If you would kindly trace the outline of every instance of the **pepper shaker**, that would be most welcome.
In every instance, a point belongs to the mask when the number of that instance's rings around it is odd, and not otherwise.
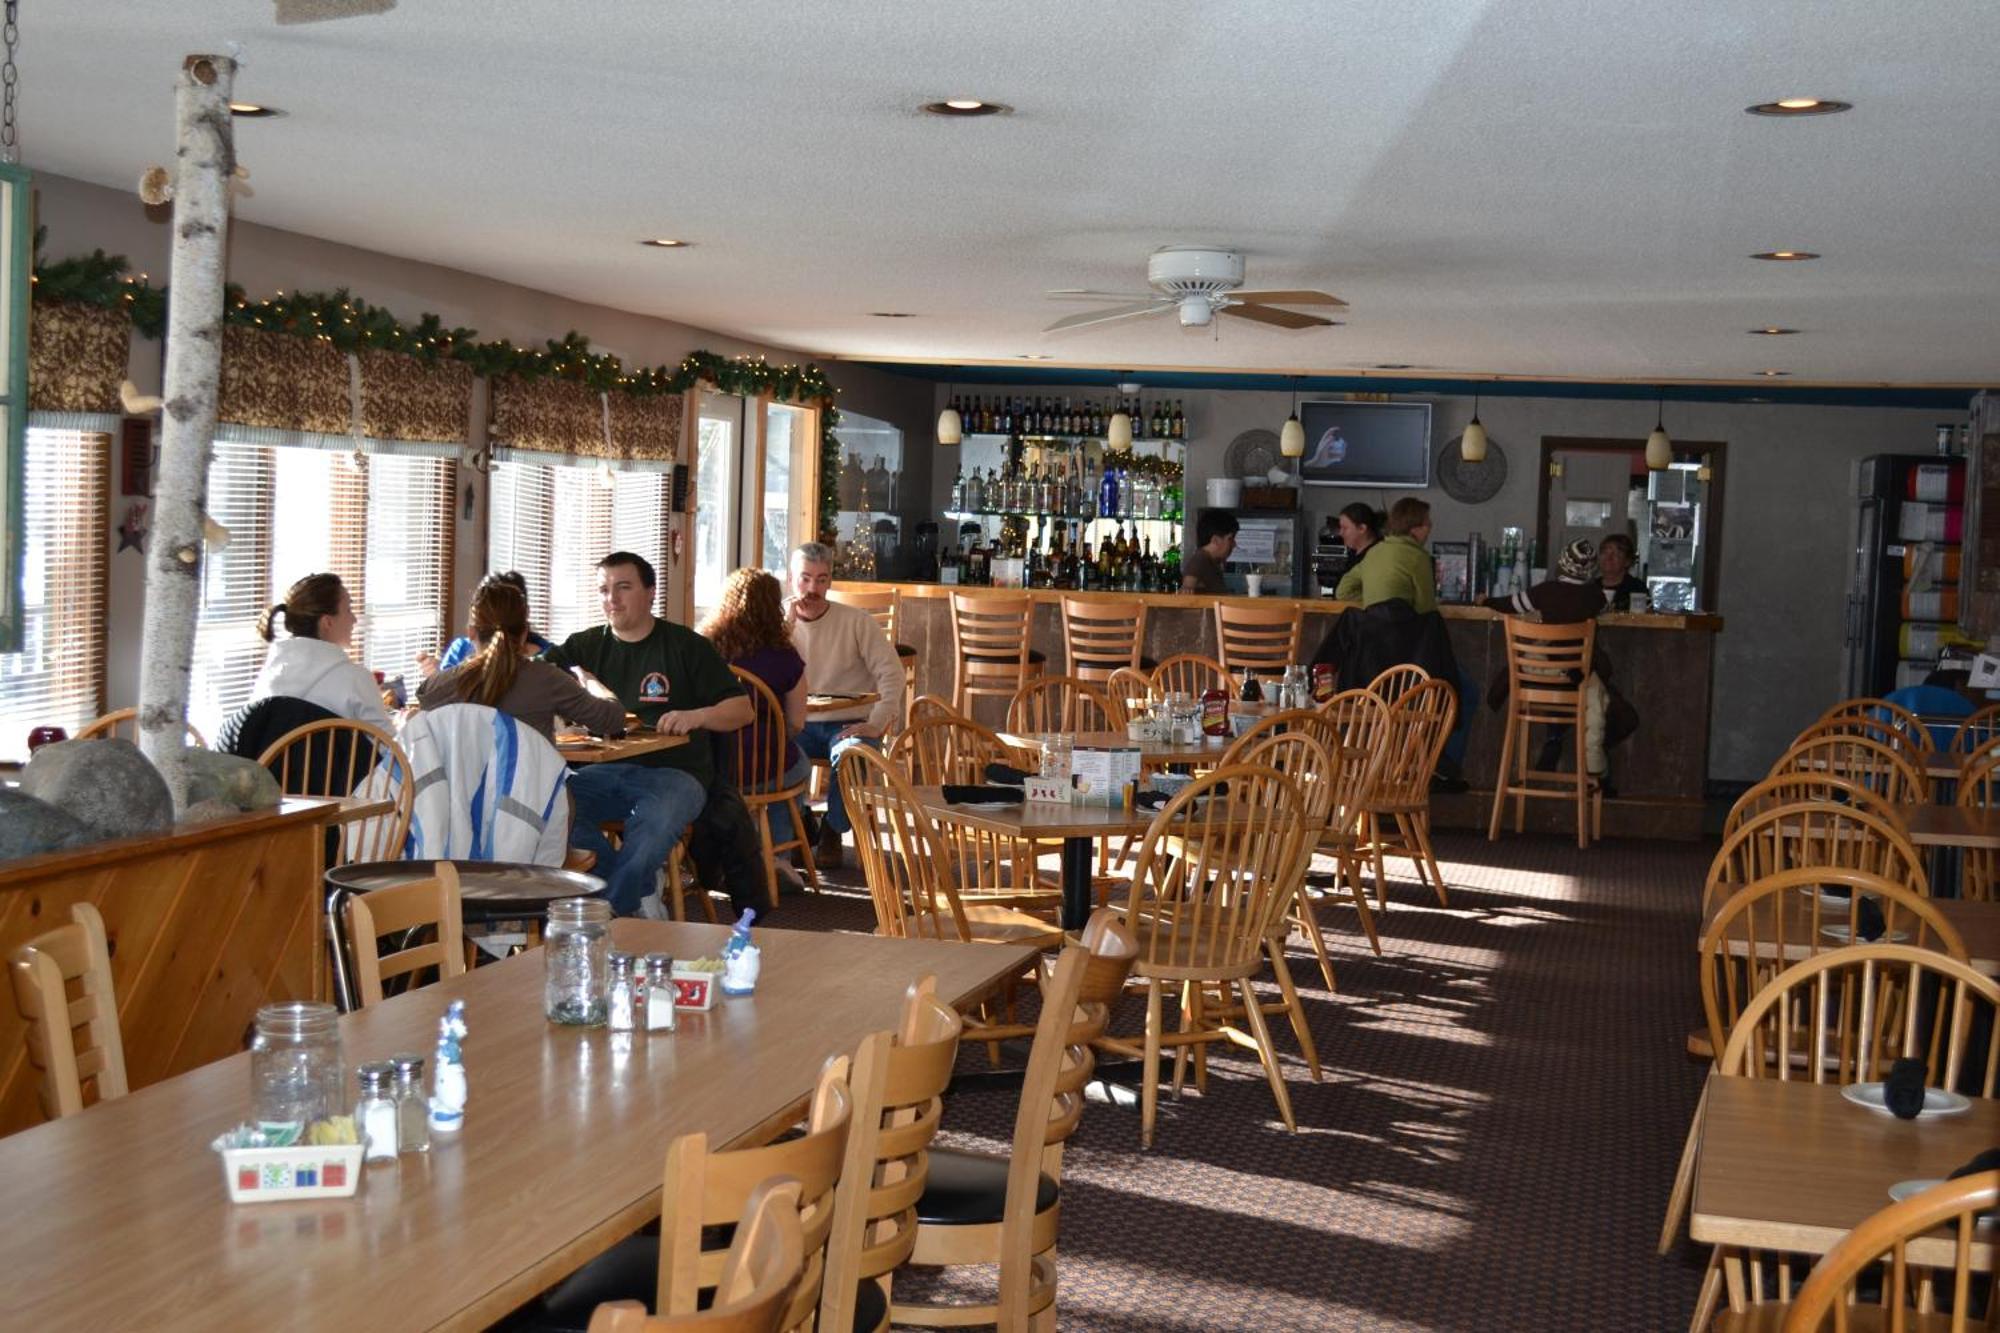
[[[394,1056],[390,1062],[395,1072],[394,1096],[397,1114],[398,1149],[400,1153],[427,1152],[430,1147],[428,1099],[423,1086],[425,1059],[422,1055],[406,1053]]]

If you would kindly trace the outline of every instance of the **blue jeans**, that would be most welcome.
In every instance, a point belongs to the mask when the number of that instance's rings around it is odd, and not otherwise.
[[[781,844],[793,837],[792,821],[789,805],[785,803],[773,803],[768,809],[773,846]],[[801,759],[781,776],[776,789],[790,788],[805,783],[811,771],[810,761],[802,755]],[[745,794],[758,794],[754,791]]]
[[[1448,736],[1442,752],[1443,762],[1451,766],[1452,773],[1456,775],[1461,771],[1469,736],[1471,718],[1480,705],[1481,691],[1473,678],[1461,670],[1456,684],[1458,692],[1458,709],[1453,730]]]
[[[841,721],[809,721],[795,740],[808,759],[829,760],[833,769],[829,789],[825,826],[837,833],[846,833],[850,827],[838,781],[840,764],[844,754],[855,746],[864,745],[881,749],[881,740],[876,738],[851,737],[843,740],[836,740],[842,730],[855,724],[855,718]]]
[[[641,900],[654,891],[656,876],[685,829],[701,813],[708,794],[701,781],[683,770],[614,762],[577,766],[569,778],[569,789],[575,801],[570,845],[596,853],[597,861],[592,873],[606,879],[608,899],[615,913],[624,917],[637,913]],[[620,847],[614,850],[598,826],[614,819],[625,823]]]

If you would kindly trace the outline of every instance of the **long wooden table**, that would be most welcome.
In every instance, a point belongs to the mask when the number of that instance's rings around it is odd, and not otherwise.
[[[1847,1102],[1835,1086],[1711,1075],[1703,1114],[1689,1231],[1697,1242],[1821,1255],[1859,1222],[1889,1204],[1888,1186],[1905,1179],[1939,1179],[2000,1139],[2000,1101],[1974,1098],[1972,1109],[1960,1115],[1905,1121]],[[1940,1236],[1913,1243],[1910,1261],[1928,1265],[1951,1263],[1950,1240]],[[1991,1265],[1990,1243],[1975,1244],[1974,1263]]]
[[[642,755],[679,747],[688,743],[688,735],[671,735],[645,729],[615,739],[597,738],[557,743],[558,752],[568,764],[581,765],[628,760]]]
[[[12,1222],[0,1236],[8,1323],[34,1329],[448,1329],[484,1327],[659,1214],[663,1154],[672,1137],[700,1129],[715,1146],[767,1141],[793,1119],[824,1060],[895,1024],[908,982],[935,973],[941,998],[969,1004],[1029,965],[1030,948],[758,929],[764,967],[755,997],[723,998],[712,1013],[682,1015],[676,1034],[626,1034],[555,1027],[542,1018],[542,955],[538,949],[343,1018],[347,1064],[432,1048],[445,1002],[466,1001],[467,1126],[427,1154],[369,1167],[355,1198],[232,1206],[209,1140],[249,1114],[248,1056],[232,1056],[74,1116],[0,1139],[0,1170]],[[616,947],[691,957],[717,951],[728,931],[716,925],[619,920],[612,925]]]
[[[1962,936],[1972,967],[1989,976],[2000,976],[2000,902],[1933,897],[1927,901]],[[1788,905],[1783,957],[1793,963],[1840,946],[1842,942],[1823,935],[1809,939],[1812,932],[1810,905],[1801,894],[1796,904]],[[1767,903],[1757,914],[1761,953],[1768,957],[1777,951],[1770,937],[1774,929]],[[1697,946],[1729,895],[1723,891],[1703,918]],[[1846,909],[1823,909],[1823,922],[1847,922]],[[1728,951],[1739,958],[1747,952],[1747,944],[1739,937],[1729,941]],[[1900,931],[1911,918],[1905,914],[1898,917]]]
[[[2000,810],[1964,808],[1954,805],[1909,805],[1901,808],[1899,812],[1912,842],[1918,846],[1989,850],[2000,850]]]

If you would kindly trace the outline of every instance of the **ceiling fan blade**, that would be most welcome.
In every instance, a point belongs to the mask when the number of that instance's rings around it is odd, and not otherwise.
[[[1233,305],[1224,308],[1222,313],[1291,329],[1335,325],[1335,321],[1318,316],[1257,305]]]
[[[1043,332],[1048,333],[1141,316],[1163,313],[1175,309],[1175,303],[1168,301],[1159,301],[1085,313],[1065,318],[1046,327]]]
[[[275,19],[279,25],[305,24],[386,12],[396,7],[397,0],[275,0]]]
[[[1140,302],[1155,299],[1155,293],[1117,292],[1088,289],[1052,289],[1045,293],[1048,297],[1065,299],[1082,298],[1094,298],[1126,302]]]
[[[1229,293],[1233,298],[1250,303],[1300,305],[1329,305],[1345,307],[1348,303],[1332,294],[1311,290],[1255,290],[1251,291],[1236,291]]]

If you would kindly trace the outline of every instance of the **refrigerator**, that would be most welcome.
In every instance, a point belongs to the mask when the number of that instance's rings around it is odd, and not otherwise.
[[[1923,680],[1946,648],[1973,645],[1957,626],[1965,476],[1964,459],[1935,455],[1874,455],[1858,464],[1857,510],[1845,630],[1845,681],[1848,697],[1877,696]]]

